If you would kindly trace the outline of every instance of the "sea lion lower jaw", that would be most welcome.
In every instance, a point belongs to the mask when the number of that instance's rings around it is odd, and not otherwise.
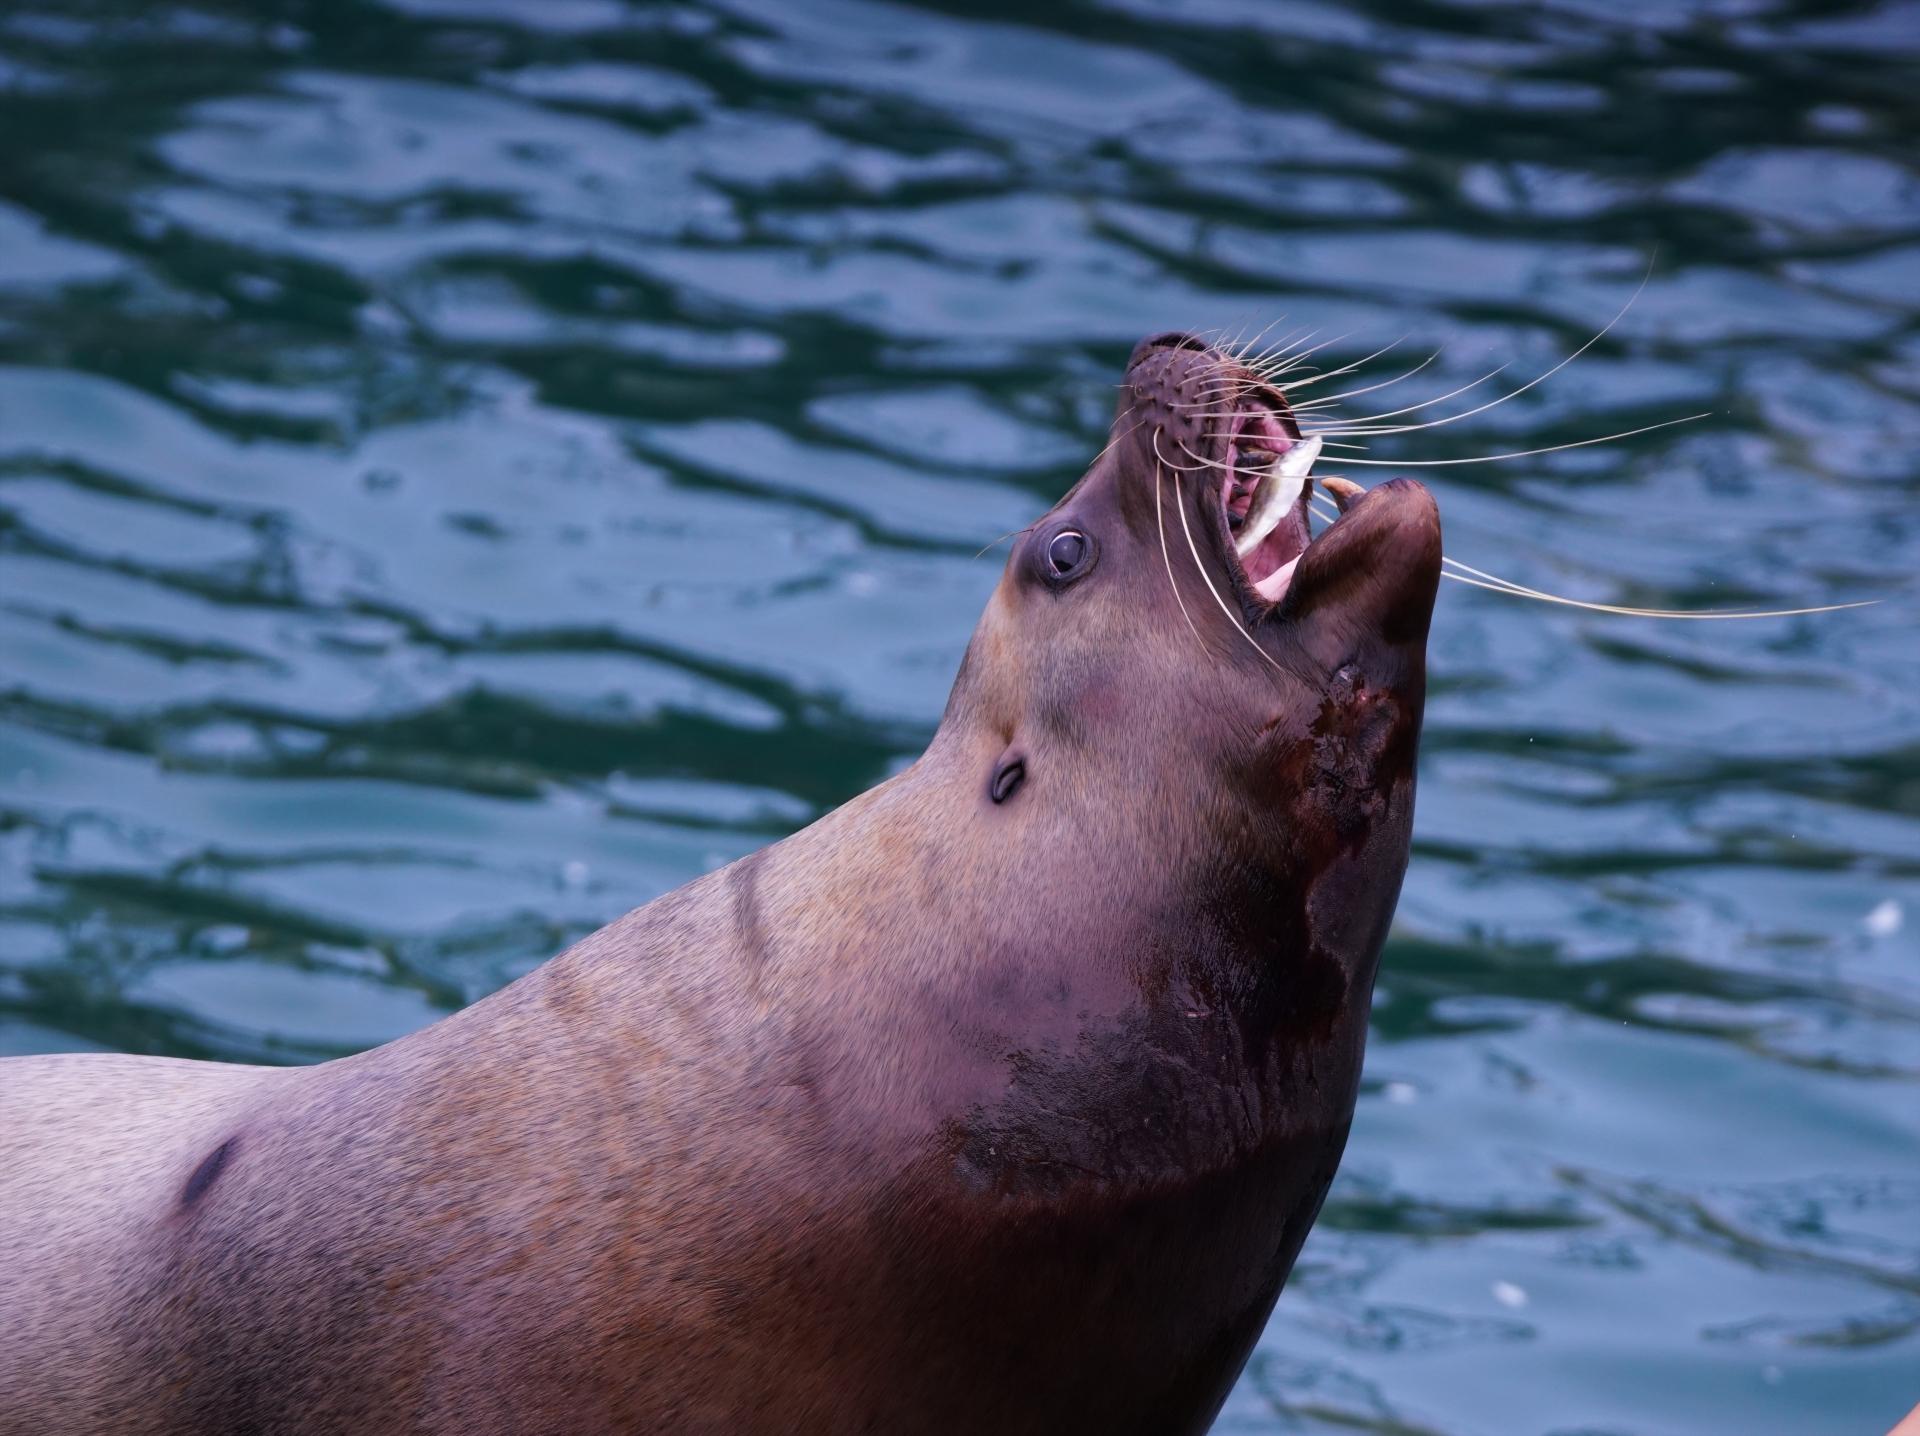
[[[1354,1110],[1374,974],[1408,857],[1439,528],[1431,498],[1406,480],[1377,486],[1309,541],[1302,436],[1279,392],[1191,335],[1161,335],[1135,352],[1108,446],[1066,497],[1018,538],[963,661],[937,735],[918,762],[787,839],[636,909],[482,1002],[384,1048],[294,1072],[119,1057],[17,1058],[0,1072],[0,1433],[693,1432],[1198,1433],[1206,1429],[1251,1350],[1332,1179]]]
[[[1424,649],[1441,567],[1441,532],[1437,509],[1428,490],[1411,479],[1394,479],[1349,499],[1339,518],[1300,554],[1285,597],[1269,615],[1275,622],[1300,628],[1322,615],[1357,635],[1371,635],[1388,644],[1416,644]]]

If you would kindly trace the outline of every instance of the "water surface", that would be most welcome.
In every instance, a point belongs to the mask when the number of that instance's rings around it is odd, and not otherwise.
[[[1439,606],[1415,859],[1383,970],[1363,1100],[1344,1170],[1221,1431],[1875,1433],[1920,1395],[1920,343],[1920,7],[1779,0],[908,5],[815,0],[31,4],[0,6],[0,1052],[104,1048],[271,1062],[311,1062],[391,1038],[486,993],[619,912],[806,823],[919,751],[1000,561],[976,551],[1057,498],[1096,448],[1132,340],[1163,326],[1308,334],[1341,364],[1397,339],[1410,404],[1505,365],[1517,385],[1581,345],[1653,273],[1623,322],[1567,371],[1484,415],[1345,455],[1421,463],[1537,449],[1704,411],[1701,422],[1535,459],[1429,468],[1459,558],[1579,598],[1665,607],[1786,606],[1889,595],[1877,609],[1756,624],[1651,625],[1448,589]]]

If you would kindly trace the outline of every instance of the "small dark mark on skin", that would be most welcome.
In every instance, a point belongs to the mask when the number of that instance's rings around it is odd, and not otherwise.
[[[1020,787],[1025,777],[1024,761],[1016,758],[1001,766],[994,775],[990,788],[990,797],[995,804],[1003,803]]]
[[[237,1142],[237,1138],[230,1137],[213,1150],[191,1173],[181,1193],[180,1204],[183,1208],[191,1207],[207,1190],[223,1171]]]

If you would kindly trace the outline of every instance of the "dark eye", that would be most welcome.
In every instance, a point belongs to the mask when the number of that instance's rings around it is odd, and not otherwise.
[[[1084,534],[1074,530],[1063,530],[1052,538],[1047,545],[1046,556],[1047,563],[1054,576],[1064,578],[1074,573],[1084,561],[1089,550],[1088,540]]]

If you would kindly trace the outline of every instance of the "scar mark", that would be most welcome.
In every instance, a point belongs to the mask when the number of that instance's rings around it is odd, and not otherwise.
[[[757,977],[769,959],[768,940],[762,916],[758,888],[759,876],[766,855],[763,849],[743,859],[735,866],[731,883],[735,916],[742,953],[749,971]]]
[[[191,1173],[181,1193],[180,1204],[182,1208],[191,1207],[207,1190],[223,1171],[237,1142],[237,1138],[228,1138],[210,1153]]]

